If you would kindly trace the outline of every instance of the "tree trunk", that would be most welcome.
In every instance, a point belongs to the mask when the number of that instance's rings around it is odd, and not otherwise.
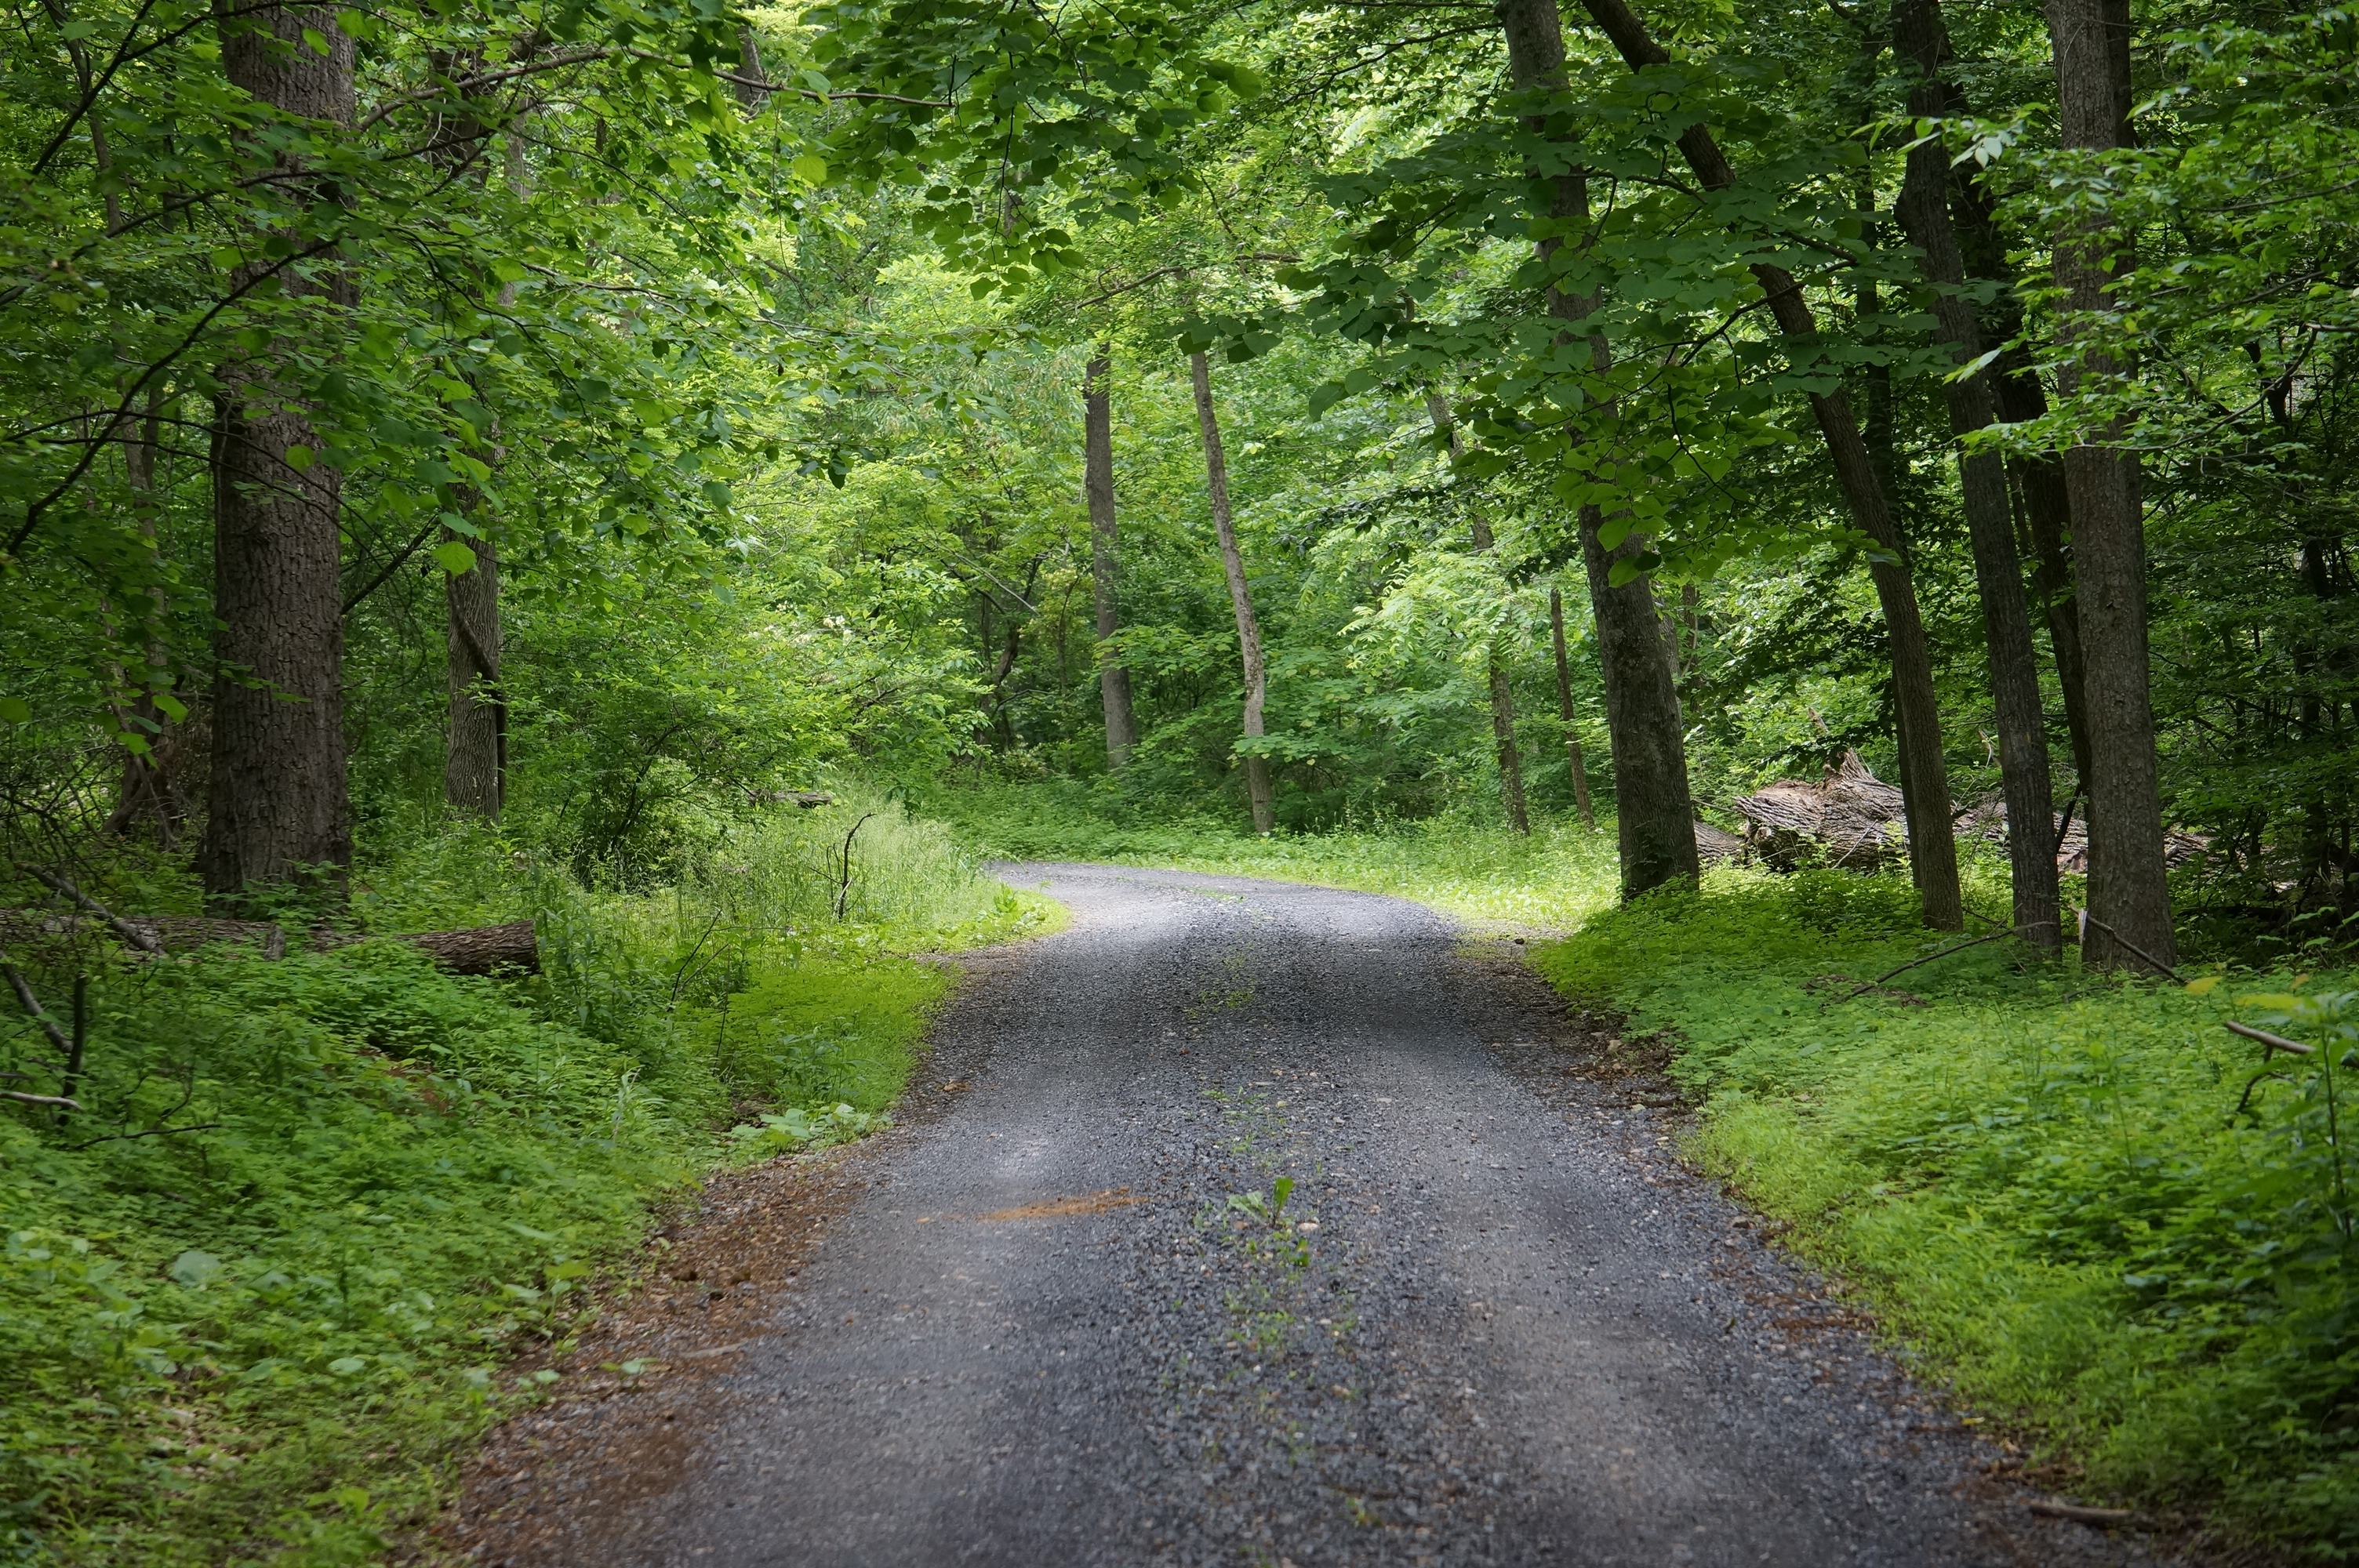
[[[1886,494],[1846,396],[1839,390],[1809,398],[1854,523],[1885,558],[1870,561],[1871,576],[1887,624],[1912,871],[1929,927],[1956,930],[1963,922],[1939,711],[1932,681],[1930,653],[1905,553]],[[1584,7],[1634,70],[1669,63],[1669,58],[1623,0],[1583,0]],[[1796,279],[1782,267],[1760,262],[1751,268],[1782,334],[1804,340],[1815,338],[1818,325]],[[1734,185],[1734,171],[1707,128],[1695,124],[1681,133],[1678,145],[1703,188],[1720,191]]]
[[[1995,451],[1969,452],[1960,447],[1961,483],[1986,634],[2004,795],[2007,808],[2013,922],[2019,936],[2037,948],[2053,953],[2060,945],[2049,760],[2038,688],[2036,655],[2014,535],[2004,460]],[[1897,215],[1910,242],[1923,253],[1925,276],[1936,290],[1933,310],[1940,336],[1962,365],[1980,358],[1984,341],[1975,310],[1960,291],[1966,279],[1947,200],[1948,158],[1939,140],[1927,140],[1909,149]],[[1940,113],[1947,42],[1938,0],[1901,0],[1893,12],[1895,50],[1920,74],[1908,99],[1910,114],[1928,117]],[[1944,384],[1952,431],[1961,440],[1995,422],[1990,377],[1980,374]]]
[[[209,900],[234,904],[249,886],[287,883],[309,873],[337,888],[352,858],[341,687],[340,473],[314,457],[321,444],[272,346],[222,368],[213,443],[215,537],[215,676],[209,815],[197,862]],[[284,112],[329,122],[350,123],[355,46],[328,8],[275,5],[222,20],[222,61],[230,84]],[[289,270],[279,274],[290,296],[328,291]],[[310,47],[307,31],[326,41],[325,56]]]
[[[475,553],[476,566],[462,574],[446,576],[446,632],[449,735],[445,775],[445,798],[448,806],[496,822],[504,806],[506,767],[507,707],[501,673],[503,654],[497,554],[488,537],[463,541]]]
[[[1515,713],[1506,667],[1495,643],[1487,656],[1487,684],[1503,807],[1510,826],[1518,833],[1529,836],[1530,825],[1515,729]],[[1428,395],[1428,412],[1437,429],[1445,435],[1453,460],[1463,455],[1463,437],[1451,418],[1446,400],[1438,394]],[[1469,520],[1472,541],[1478,554],[1492,554],[1496,542],[1487,520],[1477,508],[1470,507]]]
[[[1643,573],[1616,587],[1610,579],[1613,563],[1642,554],[1645,542],[1633,532],[1609,554],[1602,545],[1603,513],[1591,504],[1578,514],[1578,527],[1597,633],[1616,795],[1617,828],[1623,896],[1625,900],[1673,881],[1694,886],[1700,872],[1678,695],[1660,631],[1650,581]],[[1554,0],[1503,0],[1498,6],[1514,85],[1524,92],[1561,87],[1566,80],[1560,18]],[[1585,172],[1578,170],[1553,176],[1549,219],[1586,221],[1589,211]],[[1581,322],[1596,312],[1597,296],[1572,297],[1550,287],[1549,311],[1561,320]],[[1593,364],[1601,376],[1612,369],[1609,347],[1602,332],[1588,337]],[[1610,404],[1598,410],[1602,422],[1610,428],[1616,413]],[[1563,242],[1552,235],[1539,242],[1544,257]]]
[[[741,24],[738,30],[740,55],[738,81],[733,84],[734,94],[741,106],[749,115],[759,114],[766,106],[769,94],[765,89],[756,84],[765,80],[757,37],[751,26]]]
[[[1259,633],[1235,536],[1228,491],[1225,461],[1212,395],[1207,357],[1201,351],[1190,356],[1195,405],[1205,453],[1210,502],[1238,632],[1245,689],[1242,733],[1249,740],[1259,740],[1265,733],[1266,672]],[[1248,752],[1244,760],[1250,806],[1256,832],[1266,835],[1274,829],[1274,795],[1266,757]]]
[[[2092,769],[2082,786],[2088,799],[2090,927],[2084,938],[2084,962],[2105,968],[2175,961],[2175,944],[2164,848],[2151,696],[2140,475],[2136,456],[2102,440],[2068,449],[2063,463],[2075,529],[2073,543]],[[2109,0],[2049,0],[2047,8],[2058,70],[2060,141],[2066,148],[2102,152],[2126,144],[2126,33]],[[2059,236],[2052,255],[2067,311],[2079,318],[2112,308],[2111,273],[2114,246],[2102,222]],[[2120,367],[2103,349],[2091,344],[2060,375],[2060,389],[2070,397],[2084,375],[2110,376]],[[2067,320],[2066,345],[2086,331]]]
[[[1581,742],[1576,730],[1560,590],[1551,585],[1549,600],[1555,672],[1560,718],[1578,814],[1584,827],[1594,827],[1594,817]]]
[[[2091,768],[2080,632],[2071,558],[2071,516],[2061,460],[2050,453],[2012,457],[2007,464],[2032,570],[2033,591],[2047,621],[2078,781],[2087,780]],[[1992,304],[1979,310],[1985,342],[2010,343],[2021,334],[2023,322],[2007,240],[1999,229],[1995,202],[1979,175],[1953,176],[1948,185],[1953,223],[1966,276],[1995,289]],[[2034,422],[2048,414],[2049,402],[2027,353],[2018,346],[2005,349],[1990,372],[1998,416],[2011,425]],[[1939,113],[1954,118],[1971,108],[1952,83],[1941,80]]]
[[[1109,770],[1119,771],[1126,766],[1137,738],[1130,680],[1114,642],[1119,630],[1117,594],[1117,533],[1110,417],[1110,353],[1102,343],[1084,372],[1085,491],[1091,525],[1092,560],[1101,693]]]

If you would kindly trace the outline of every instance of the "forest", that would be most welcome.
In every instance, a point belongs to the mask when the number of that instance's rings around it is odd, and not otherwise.
[[[675,1195],[715,1166],[855,1138],[887,1119],[949,980],[925,957],[1055,929],[1059,910],[988,875],[994,859],[1109,860],[1244,871],[1400,894],[1535,937],[1533,963],[1568,995],[1675,1044],[1698,1163],[1792,1227],[1791,1246],[1860,1282],[1897,1343],[2088,1496],[2152,1509],[2263,1562],[2359,1554],[2359,1231],[2338,1130],[2359,1043],[2359,19],[2253,0],[1176,0],[279,4],[262,0],[16,0],[0,52],[0,1558],[28,1563],[370,1563],[414,1538],[473,1435],[541,1387],[507,1370]],[[1828,967],[1875,992],[1829,1023]]]

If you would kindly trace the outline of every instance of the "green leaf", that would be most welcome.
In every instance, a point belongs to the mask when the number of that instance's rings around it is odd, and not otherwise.
[[[805,153],[794,158],[788,166],[790,174],[808,186],[818,187],[825,182],[829,170],[826,161],[816,154]]]
[[[288,467],[298,472],[307,471],[312,465],[315,460],[315,454],[311,447],[298,443],[289,446],[283,457]]]
[[[476,566],[476,554],[467,546],[456,540],[450,540],[437,546],[432,552],[435,560],[452,577],[462,575]]]
[[[32,708],[23,698],[13,697],[0,697],[0,721],[14,723],[25,723],[32,718]]]
[[[207,1286],[222,1272],[224,1266],[221,1259],[203,1250],[191,1249],[181,1252],[170,1265],[168,1271],[172,1279],[187,1288],[201,1289]]]

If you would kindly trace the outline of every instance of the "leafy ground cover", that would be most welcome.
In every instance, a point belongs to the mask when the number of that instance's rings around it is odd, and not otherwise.
[[[1913,927],[1914,898],[1904,881],[1815,871],[1787,879],[1734,871],[1710,878],[1704,892],[1658,895],[1599,915],[1533,960],[1567,994],[1618,1009],[1635,1031],[1669,1030],[1679,1044],[1674,1071],[1704,1102],[1691,1152],[1770,1213],[1793,1223],[1795,1242],[1861,1284],[1929,1369],[1987,1411],[2023,1427],[2088,1491],[2163,1509],[2216,1503],[2229,1527],[2339,1560],[2359,1549],[2359,1456],[2346,1416],[2359,1385],[2350,1179],[2336,1135],[2358,1062],[2359,1009],[2346,976],[2209,972],[2184,988],[2084,975],[2069,963],[2042,969],[1996,942],[1931,959],[1864,993],[1861,983],[1950,945]],[[2260,1047],[2222,1028],[2232,1017],[2322,1047],[2264,1077]]]
[[[2082,974],[2073,961],[2041,968],[2002,941],[1945,952],[1960,939],[1924,932],[1905,877],[1714,871],[1700,892],[1665,892],[1614,908],[1610,831],[1556,827],[1524,845],[1495,830],[1449,822],[1256,841],[1189,822],[1124,825],[1071,791],[973,795],[961,821],[995,853],[1142,861],[1308,881],[1404,895],[1464,916],[1553,924],[1564,935],[1532,948],[1534,965],[1568,996],[1614,1011],[1674,1045],[1674,1073],[1701,1104],[1690,1153],[1790,1228],[1788,1241],[1858,1286],[1919,1368],[2027,1442],[2051,1485],[2161,1510],[2212,1511],[2225,1530],[2332,1561],[2359,1553],[2359,1448],[2349,1418],[2359,1386],[2352,1183],[2336,1134],[2359,1086],[2359,1000],[2347,973],[2201,968],[2186,987]],[[2307,1057],[2273,1056],[2221,1026],[2231,1018],[2321,1047]],[[1973,865],[1974,904],[2006,908],[1990,866]],[[1863,984],[1930,955],[1875,989]]]
[[[538,1391],[500,1369],[531,1338],[563,1336],[579,1284],[636,1238],[654,1208],[718,1162],[854,1135],[876,1125],[912,1068],[926,1018],[953,975],[910,956],[1040,928],[1045,903],[984,880],[940,830],[877,800],[857,799],[746,825],[708,872],[657,893],[597,894],[509,854],[486,832],[426,838],[386,861],[355,906],[382,932],[535,914],[542,933],[544,973],[517,980],[452,978],[390,940],[277,959],[234,947],[142,966],[87,953],[27,971],[39,993],[61,998],[75,967],[88,973],[89,1064],[74,1114],[25,1107],[0,1115],[0,1560],[82,1563],[370,1561],[392,1528],[432,1503],[449,1455],[498,1412]],[[27,1028],[8,1042],[8,1071],[43,1076],[38,1037]],[[847,881],[841,843],[863,815]]]

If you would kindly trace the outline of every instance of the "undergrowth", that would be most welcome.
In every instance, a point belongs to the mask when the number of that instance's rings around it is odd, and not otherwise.
[[[386,933],[535,918],[543,972],[510,979],[457,979],[389,939],[271,960],[249,946],[140,963],[89,942],[11,947],[29,987],[62,1020],[75,975],[86,976],[87,1061],[70,1111],[18,1105],[0,1113],[0,1560],[75,1563],[364,1563],[433,1502],[449,1456],[498,1411],[539,1391],[500,1370],[532,1338],[562,1336],[578,1283],[628,1246],[656,1206],[716,1163],[852,1136],[876,1125],[903,1086],[948,973],[908,956],[1040,928],[1047,905],[985,880],[940,827],[859,796],[815,813],[784,810],[736,830],[723,853],[657,894],[593,893],[479,827],[418,837],[362,871],[352,908],[371,930]],[[48,1038],[20,1015],[0,1044],[10,1086],[55,1094],[62,1068]],[[863,815],[847,881],[842,841]]]
[[[2163,1508],[2213,1505],[2232,1530],[2342,1561],[2359,1550],[2359,1448],[2349,1418],[2359,1386],[2350,1182],[2334,1133],[2358,1080],[2359,1000],[2343,977],[2213,972],[2185,987],[2081,973],[2072,962],[2041,966],[2000,943],[1940,956],[1859,995],[1859,984],[1955,941],[1918,929],[1905,881],[1819,871],[1788,878],[1717,872],[1701,893],[1663,892],[1601,915],[1533,960],[1567,994],[1619,1010],[1634,1030],[1674,1032],[1677,1076],[1706,1099],[1692,1152],[1773,1215],[1793,1222],[1798,1244],[1868,1289],[1888,1325],[1968,1399],[2033,1430],[2086,1491]],[[2231,1017],[2325,1047],[2264,1077],[2259,1047],[2221,1027]]]

